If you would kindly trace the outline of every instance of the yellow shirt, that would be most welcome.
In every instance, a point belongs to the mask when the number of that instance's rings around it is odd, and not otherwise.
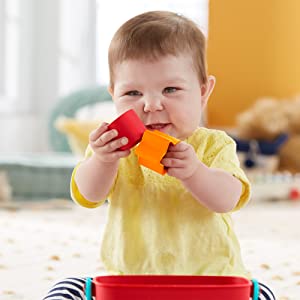
[[[233,230],[230,213],[215,213],[202,205],[186,190],[178,179],[167,175],[163,176],[138,164],[136,156],[132,150],[129,156],[120,160],[117,176],[108,196],[109,204],[109,214],[103,239],[101,253],[102,261],[109,272],[123,274],[175,274],[198,275],[229,275],[250,277],[241,260],[240,248],[237,238]],[[250,185],[244,173],[240,167],[236,152],[236,146],[233,140],[222,131],[199,128],[189,137],[185,141],[193,146],[200,161],[210,167],[223,169],[230,173],[241,181],[243,185],[243,191],[235,210],[239,209],[248,201],[250,193]],[[94,203],[87,200],[81,195],[74,180],[75,168],[71,180],[71,193],[74,200],[84,207],[92,208],[100,205],[105,201]],[[87,150],[87,157],[92,154],[91,150]]]

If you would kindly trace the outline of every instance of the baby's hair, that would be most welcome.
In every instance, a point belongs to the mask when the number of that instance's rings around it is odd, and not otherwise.
[[[117,31],[113,37],[109,48],[108,55],[110,75],[110,87],[114,89],[114,79],[115,77],[114,70],[117,64],[129,59],[137,59],[154,61],[161,57],[168,55],[178,55],[182,53],[186,53],[191,55],[193,61],[193,65],[201,83],[205,84],[207,80],[206,53],[206,44],[205,37],[197,25],[191,20],[179,14],[166,11],[151,11],[136,16],[124,23]]]

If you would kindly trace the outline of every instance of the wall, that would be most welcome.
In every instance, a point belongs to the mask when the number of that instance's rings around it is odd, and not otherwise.
[[[223,1],[217,0],[210,0],[208,51],[208,61],[209,73],[214,74],[217,79],[216,87],[209,102],[207,114],[209,126],[230,126],[234,125],[236,115],[253,104],[258,97],[271,96],[278,98],[292,97],[300,93],[300,20],[299,16],[300,6],[300,1],[296,0],[283,1],[279,0],[254,0],[250,1],[230,0]]]

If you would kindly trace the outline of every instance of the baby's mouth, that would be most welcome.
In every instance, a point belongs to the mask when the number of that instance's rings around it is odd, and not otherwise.
[[[152,124],[146,125],[146,128],[149,130],[162,130],[169,124],[167,123],[165,124],[159,123],[155,124]]]

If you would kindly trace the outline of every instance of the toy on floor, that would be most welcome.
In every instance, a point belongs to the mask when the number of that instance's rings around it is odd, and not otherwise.
[[[300,159],[298,154],[300,151],[300,96],[289,99],[278,99],[268,98],[258,99],[257,102],[245,111],[238,114],[236,122],[236,131],[234,137],[237,143],[238,151],[246,152],[248,157],[244,163],[245,167],[249,168],[253,168],[257,166],[257,162],[251,153],[250,144],[253,140],[257,142],[259,154],[266,155],[277,155],[279,160],[277,171],[288,171],[294,174],[300,172]]]
[[[225,276],[204,276],[170,275],[126,275],[118,276],[100,276],[93,278],[88,278],[85,288],[86,295],[86,299],[91,300],[94,295],[96,300],[118,300],[116,299],[131,300],[149,299],[156,300],[180,300],[184,299],[195,300],[203,299],[216,300],[250,300],[248,299],[257,300],[259,295],[259,286],[256,280],[251,281],[243,277]]]
[[[287,172],[278,173],[249,173],[248,177],[252,185],[252,200],[289,200],[296,201],[300,200],[300,174],[291,174]]]
[[[120,150],[126,150],[131,148],[140,142],[138,146],[135,150],[136,155],[137,153],[139,163],[144,166],[149,168],[157,172],[163,176],[166,172],[164,166],[160,163],[162,159],[166,153],[171,142],[173,145],[177,144],[180,140],[166,134],[157,130],[151,131],[146,129],[143,123],[133,109],[127,111],[121,115],[111,123],[109,124],[108,129],[116,129],[118,132],[118,136],[115,138],[127,137],[129,141],[125,146],[120,147]]]
[[[278,155],[278,169],[279,171],[283,171],[287,170],[293,174],[298,173],[300,173],[300,155],[299,157],[300,149],[300,134],[295,134],[291,136],[290,136],[288,140],[280,149]],[[299,117],[300,115],[300,110],[299,112]]]
[[[264,162],[263,157],[265,158],[276,155],[280,152],[281,147],[284,147],[284,145],[289,138],[287,134],[282,134],[272,141],[259,140],[253,139],[249,140],[245,140],[235,137],[237,136],[232,136],[235,141],[237,145],[237,151],[245,153],[245,155],[242,163],[246,169],[252,169],[258,167],[263,167]]]
[[[300,189],[298,188],[294,188],[294,187],[290,189],[289,194],[289,199],[292,200],[300,200]]]

